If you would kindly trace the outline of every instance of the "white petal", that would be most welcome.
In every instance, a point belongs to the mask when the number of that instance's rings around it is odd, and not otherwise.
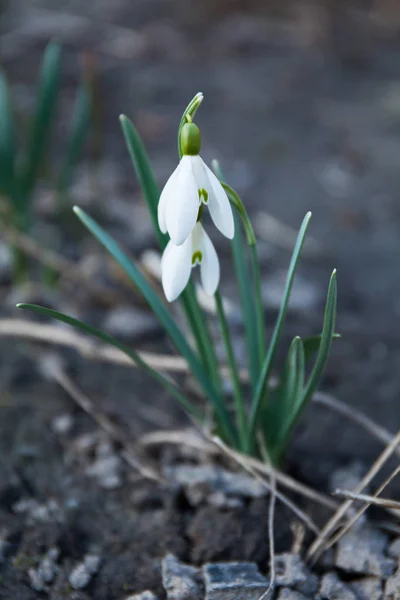
[[[165,295],[168,301],[172,302],[179,296],[186,286],[189,280],[191,269],[192,247],[190,238],[183,244],[177,247],[171,240],[167,245],[164,251],[161,262],[162,274],[162,283]]]
[[[220,276],[220,269],[218,257],[215,248],[206,232],[203,229],[201,243],[202,241],[202,261],[200,267],[201,282],[205,292],[210,296],[214,295],[219,284]]]
[[[206,172],[205,168],[205,164],[199,155],[195,156],[189,156],[191,162],[194,175],[196,183],[198,190],[205,189],[209,194],[212,190],[209,179]]]
[[[165,210],[165,214],[167,229],[172,241],[178,246],[184,243],[188,238],[196,223],[199,209],[199,201],[198,192],[191,164],[190,157],[184,156],[181,160],[179,172],[174,182],[173,189],[168,199],[168,203]]]
[[[218,179],[205,163],[203,163],[209,181],[209,185],[212,189],[212,193],[209,193],[209,199],[208,204],[212,220],[221,233],[230,239],[234,238],[234,222],[232,210],[229,200],[226,193]]]
[[[171,199],[174,195],[175,189],[175,181],[179,173],[181,166],[181,162],[177,167],[171,175],[165,185],[161,193],[158,205],[158,222],[161,232],[165,234],[167,232],[166,217],[165,217],[168,204]]]

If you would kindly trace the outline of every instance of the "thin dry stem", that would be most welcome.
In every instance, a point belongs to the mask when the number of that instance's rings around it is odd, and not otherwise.
[[[357,494],[350,491],[337,489],[333,493],[333,495],[339,497],[358,501],[366,503],[369,505],[374,505],[379,507],[390,508],[398,510],[400,509],[400,502],[391,499],[381,498],[364,494]]]
[[[221,450],[255,478],[266,487],[271,494],[272,489],[271,484],[266,481],[251,465],[246,456],[234,452],[217,437],[213,437],[212,440]],[[294,513],[309,529],[315,533],[320,530],[307,514],[299,508],[286,496],[277,490],[275,493],[276,497]],[[277,471],[275,471],[275,480],[278,482],[281,474]]]
[[[400,466],[398,466],[378,488],[372,497],[363,495],[367,499],[366,504],[357,511],[347,524],[342,527],[325,545],[325,549],[329,548],[339,541],[353,526],[356,522],[372,504],[377,504],[387,509],[392,508],[400,509],[400,504],[390,500],[386,501],[383,499],[379,499],[378,496],[397,475],[400,471]],[[350,493],[349,497],[352,502],[360,499],[360,495],[356,493]],[[388,503],[392,505],[388,507]]]
[[[74,383],[66,374],[59,364],[57,367],[56,361],[52,361],[52,366],[50,372],[52,377],[83,411],[89,415],[112,439],[120,444],[123,449],[121,455],[130,467],[136,470],[144,477],[158,482],[162,479],[156,471],[145,466],[136,458],[133,450],[123,431],[108,419],[105,415],[100,413],[94,404]]]
[[[328,521],[318,536],[309,549],[307,556],[309,560],[315,560],[323,550],[331,534],[336,528],[351,506],[354,500],[347,500],[341,504],[333,516]],[[400,430],[385,448],[373,464],[368,472],[354,491],[356,493],[361,493],[364,489],[372,480],[381,469],[386,462],[394,453],[400,443]]]

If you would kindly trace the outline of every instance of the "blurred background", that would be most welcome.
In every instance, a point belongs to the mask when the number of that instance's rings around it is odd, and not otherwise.
[[[77,203],[102,220],[108,230],[140,261],[154,245],[153,235],[117,118],[123,112],[136,123],[148,150],[161,186],[177,163],[176,132],[183,109],[198,90],[206,97],[197,119],[203,135],[203,159],[219,158],[229,183],[238,190],[251,213],[260,242],[265,306],[270,321],[275,317],[296,232],[306,211],[313,210],[313,220],[293,296],[287,335],[320,332],[325,294],[331,269],[337,266],[339,287],[338,330],[344,337],[335,344],[324,387],[394,431],[399,427],[400,359],[400,10],[397,0],[289,0],[280,2],[255,0],[96,0],[89,2],[58,0],[2,0],[0,8],[0,55],[2,69],[8,80],[21,144],[35,104],[37,79],[44,50],[50,39],[62,43],[60,96],[48,153],[32,198],[32,224],[28,237],[72,263],[96,286],[92,290],[57,273],[56,284],[46,285],[33,253],[28,277],[22,283],[11,277],[10,232],[4,225],[0,240],[1,317],[22,318],[14,306],[17,301],[36,300],[99,324],[138,347],[166,350],[160,329],[139,299],[123,290],[119,297],[101,295],[118,281],[119,274],[71,214],[70,207]],[[70,403],[55,382],[47,381],[31,360],[38,348],[20,341],[0,340],[0,372],[3,451],[48,453],[46,433],[60,414],[70,413]],[[65,354],[70,371],[101,408],[129,425],[131,432],[173,424],[181,412],[141,374],[119,367],[87,363],[80,356]],[[326,410],[315,407],[301,425],[294,445],[314,462],[316,450],[329,461],[355,456],[372,457],[378,448],[365,435]],[[55,181],[68,140],[76,92],[82,79],[89,84],[92,97],[90,126],[61,202]],[[229,251],[224,239],[214,238],[224,262],[223,291],[235,302]],[[237,328],[237,353],[244,358],[240,324]],[[141,402],[144,391],[155,401],[145,411]]]

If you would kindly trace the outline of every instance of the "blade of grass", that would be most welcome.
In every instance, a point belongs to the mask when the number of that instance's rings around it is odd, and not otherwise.
[[[276,354],[277,349],[287,312],[292,287],[295,273],[300,255],[304,242],[311,215],[310,211],[305,217],[300,228],[289,267],[283,298],[278,316],[267,353],[262,368],[255,393],[253,397],[250,420],[250,436],[255,430],[260,404],[264,394],[267,382],[270,376]]]
[[[238,214],[235,215],[235,233],[232,243],[232,250],[237,281],[240,299],[247,346],[250,381],[254,393],[258,379],[261,365],[260,356],[260,347],[258,343],[258,332],[257,328],[259,324],[256,314],[260,311],[254,311],[257,296],[254,292],[246,258],[247,254],[247,249],[241,227],[239,216],[242,216],[239,209],[241,202],[239,198],[239,205],[234,204]],[[213,160],[212,164],[214,171],[221,182],[224,180],[224,175],[217,160]],[[224,183],[226,193],[236,200],[234,190]],[[246,230],[249,244],[255,243],[255,236],[252,237]]]
[[[155,179],[153,170],[143,143],[134,125],[125,115],[120,115],[120,121],[127,147],[145,200],[147,205],[158,242],[163,251],[168,241],[168,236],[161,232],[158,225],[157,209],[160,196],[160,191],[157,183]]]
[[[81,221],[113,257],[140,291],[160,321],[181,355],[185,357],[193,374],[198,380],[208,400],[212,403],[225,434],[231,443],[235,443],[235,437],[234,428],[229,414],[222,398],[218,393],[199,360],[189,345],[167,309],[139,270],[118,245],[96,222],[80,208],[74,206],[74,212]]]
[[[63,196],[70,185],[73,171],[82,153],[85,142],[89,131],[91,115],[92,102],[89,87],[84,81],[80,86],[77,92],[74,104],[69,137],[67,143],[67,147],[63,162],[60,171],[58,183],[58,190]]]
[[[221,296],[218,290],[215,295],[216,310],[220,325],[221,333],[224,344],[232,383],[235,406],[236,425],[238,432],[242,451],[246,451],[246,433],[247,429],[246,422],[246,413],[239,376],[239,371],[235,357],[230,333]]]
[[[140,367],[163,386],[167,391],[173,395],[188,412],[194,417],[199,420],[203,418],[201,414],[195,406],[179,389],[175,384],[166,377],[151,367],[131,348],[121,343],[112,336],[79,320],[54,310],[32,304],[22,303],[17,305],[17,308],[28,310],[35,313],[61,321],[85,333],[95,337],[117,348],[130,357],[132,361]]]
[[[22,175],[21,192],[24,204],[28,203],[44,157],[48,142],[51,128],[54,118],[60,85],[61,48],[59,44],[50,41],[45,50],[40,73],[38,86],[36,107],[27,148],[26,161]]]
[[[0,188],[4,194],[8,196],[13,201],[15,181],[15,155],[16,151],[15,136],[14,120],[9,88],[7,80],[4,74],[0,72]]]
[[[327,296],[322,334],[318,352],[314,365],[305,386],[303,392],[293,398],[293,405],[287,410],[286,417],[282,421],[282,430],[280,434],[280,443],[278,444],[277,453],[279,456],[285,449],[292,430],[317,388],[326,365],[334,334],[336,315],[337,292],[336,277],[336,270],[334,270],[331,276]]]

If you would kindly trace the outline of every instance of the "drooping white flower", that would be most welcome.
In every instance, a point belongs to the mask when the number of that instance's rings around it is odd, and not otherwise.
[[[161,194],[158,207],[158,219],[160,230],[164,233],[168,233],[175,245],[182,245],[190,234],[197,221],[199,209],[202,204],[207,205],[213,222],[223,235],[231,239],[234,235],[234,220],[231,206],[226,193],[218,179],[207,166],[199,155],[200,145],[200,133],[196,125],[187,122],[182,129],[182,148],[184,153],[178,166],[167,182]]]
[[[191,233],[184,243],[178,246],[171,240],[167,245],[164,251],[161,262],[162,279],[162,283],[165,295],[168,301],[172,302],[179,296],[186,286],[189,280],[192,268],[200,264],[200,275],[202,286],[208,295],[214,295],[218,287],[220,276],[220,269],[219,262],[215,248],[200,222],[197,222],[194,227]]]

